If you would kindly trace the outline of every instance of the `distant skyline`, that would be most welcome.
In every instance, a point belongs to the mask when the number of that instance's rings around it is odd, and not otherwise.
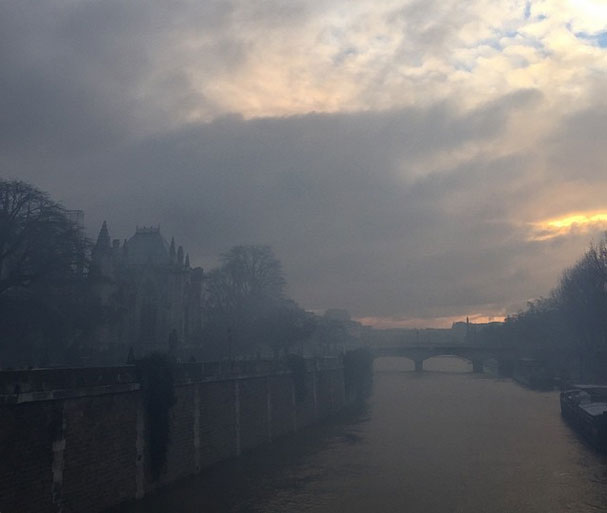
[[[213,268],[220,253],[237,244],[270,244],[282,262],[291,296],[307,309],[343,308],[365,323],[386,327],[447,327],[457,320],[495,321],[524,307],[527,301],[549,293],[561,275],[607,227],[607,2],[596,0],[489,1],[423,0],[374,2],[312,1],[157,1],[21,0],[0,3],[0,159],[3,177],[28,180],[71,209],[83,209],[88,233],[95,237],[105,218],[113,238],[128,238],[138,225],[160,225],[163,234],[185,246],[194,265]]]

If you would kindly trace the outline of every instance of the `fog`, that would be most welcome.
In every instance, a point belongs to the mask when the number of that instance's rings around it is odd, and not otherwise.
[[[9,1],[2,6],[3,94],[0,156],[3,176],[28,180],[70,208],[84,210],[86,230],[94,238],[105,219],[116,238],[130,237],[137,226],[160,225],[167,239],[173,236],[188,247],[193,264],[214,267],[221,253],[238,244],[269,244],[283,262],[291,295],[307,309],[347,308],[353,316],[379,326],[447,326],[469,315],[484,320],[518,312],[528,300],[548,293],[561,273],[604,229],[603,213],[605,148],[601,127],[605,119],[601,69],[605,60],[600,24],[602,9],[592,1],[585,7],[516,2],[503,6],[479,0],[462,9],[454,3],[393,2],[381,8],[365,2],[353,10],[338,2],[267,4],[255,9],[241,3],[177,2],[170,10],[160,3],[105,4],[49,2],[43,6]],[[586,216],[557,229],[546,222],[574,214]]]
[[[305,1],[162,1],[11,0],[0,3],[0,484],[0,511],[262,511],[589,511],[605,506],[603,463],[597,454],[606,451],[607,379],[607,101],[607,8],[603,0],[471,0]]]
[[[177,507],[180,511],[197,511],[203,507],[216,511],[280,512],[387,511],[439,512],[451,509],[475,512],[492,511],[496,512],[599,511],[605,506],[605,483],[604,464],[574,439],[560,419],[553,393],[531,393],[508,381],[488,378],[472,379],[465,362],[443,356],[427,363],[433,368],[422,375],[414,373],[405,360],[382,358],[377,360],[373,397],[367,401],[365,408],[334,419],[320,428],[305,432],[265,450],[253,452],[238,461],[228,462],[161,495],[123,509],[125,513],[160,513]]]

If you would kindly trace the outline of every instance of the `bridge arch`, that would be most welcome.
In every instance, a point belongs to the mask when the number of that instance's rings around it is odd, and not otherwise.
[[[422,370],[464,373],[475,372],[475,360],[467,356],[450,353],[440,354],[432,355],[422,361]],[[477,362],[477,366],[482,366],[482,362],[480,363]]]
[[[465,359],[472,363],[472,371],[476,373],[482,373],[484,369],[484,361],[490,358],[498,356],[499,353],[504,353],[504,351],[499,349],[477,346],[447,345],[420,345],[413,346],[411,345],[391,346],[376,346],[372,350],[375,357],[386,356],[403,357],[415,361],[415,370],[421,372],[424,367],[424,361],[437,356],[452,356]]]

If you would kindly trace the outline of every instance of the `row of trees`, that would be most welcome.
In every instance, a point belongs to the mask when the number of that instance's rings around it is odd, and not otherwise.
[[[517,346],[520,355],[543,360],[564,379],[578,379],[586,381],[607,381],[607,233],[597,244],[593,244],[575,264],[563,273],[558,284],[548,297],[530,302],[525,310],[508,318],[503,325],[485,330],[485,338],[488,342]]]

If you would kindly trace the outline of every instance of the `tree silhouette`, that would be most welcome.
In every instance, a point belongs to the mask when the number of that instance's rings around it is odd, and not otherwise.
[[[560,281],[549,297],[529,302],[527,308],[515,315],[509,317],[501,328],[495,328],[491,334],[493,338],[517,347],[520,356],[532,357],[543,360],[558,374],[564,379],[577,379],[607,382],[607,234],[597,244],[593,244],[573,266],[563,272]]]
[[[70,213],[45,193],[24,182],[18,181],[0,180],[0,331],[3,335],[3,343],[0,349],[0,366],[15,365],[40,365],[66,359],[65,351],[73,342],[90,318],[87,312],[85,273],[85,259],[87,242],[80,228],[70,217]]]
[[[269,246],[237,246],[222,255],[220,267],[210,272],[205,279],[205,296],[204,300],[205,324],[205,337],[207,346],[212,348],[212,357],[230,356],[241,354],[255,355],[264,348],[270,348],[275,356],[297,343],[301,343],[313,331],[313,317],[287,298],[284,291],[286,283],[282,271],[281,264]]]
[[[69,218],[68,211],[49,198],[47,194],[22,181],[14,181],[0,180],[0,295],[14,288],[25,288],[44,282],[48,283],[65,281],[83,269],[86,243],[80,227]]]

